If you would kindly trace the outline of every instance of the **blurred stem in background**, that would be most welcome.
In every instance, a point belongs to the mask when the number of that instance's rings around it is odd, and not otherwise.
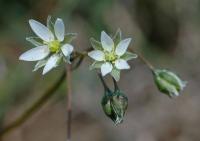
[[[67,71],[67,76],[66,73],[64,73],[62,75],[56,83],[51,87],[34,103],[30,106],[30,108],[25,111],[21,116],[11,123],[5,127],[0,130],[0,137],[1,137],[7,133],[8,133],[18,127],[26,121],[38,110],[42,107],[55,92],[63,82],[66,77],[67,83],[67,111],[68,115],[67,124],[67,137],[68,141],[70,141],[71,135],[71,104],[72,100],[71,93],[72,93],[71,88],[71,71],[77,69],[81,64],[83,60],[86,56],[86,53],[81,53],[75,52],[74,55],[72,62],[72,63],[77,59],[79,59],[73,67],[70,65],[68,65],[66,69]],[[151,64],[151,63],[146,60],[141,54],[138,54],[139,58],[148,66],[150,70],[153,70],[154,68]],[[89,47],[86,51],[87,52],[91,50],[90,49]],[[133,52],[133,50],[130,51]]]
[[[87,50],[82,53],[76,52],[75,52],[72,60],[72,64],[76,59],[80,59],[75,63],[73,67],[70,65],[66,67],[67,75],[66,75],[65,71],[62,75],[54,85],[53,85],[35,102],[18,118],[14,121],[5,127],[0,130],[0,138],[7,133],[8,133],[18,127],[30,118],[35,112],[41,108],[59,87],[63,82],[65,79],[66,77],[67,83],[67,111],[68,115],[67,124],[67,141],[70,141],[71,137],[71,106],[72,102],[71,95],[72,91],[71,90],[71,71],[77,69],[81,64],[83,60],[86,56],[87,52],[91,50],[91,48],[88,48]],[[153,70],[154,68],[152,64],[148,61],[140,54],[139,53],[139,58],[148,66],[150,70]],[[129,51],[133,52],[135,51],[131,50]]]
[[[57,81],[42,94],[42,96],[36,101],[26,110],[15,120],[6,126],[1,128],[0,131],[0,137],[4,136],[6,134],[15,129],[25,122],[26,121],[38,110],[42,107],[55,92],[64,81],[67,76],[65,70],[63,73]],[[76,52],[72,60],[73,63],[76,59],[79,59],[77,63],[76,62],[72,68],[72,70],[74,70],[78,68],[80,66],[83,59],[83,57],[81,57],[81,55],[76,55]],[[78,57],[80,56],[80,58]]]
[[[16,128],[22,124],[29,118],[40,108],[41,108],[42,105],[47,102],[47,101],[54,93],[59,87],[63,82],[65,79],[66,73],[64,72],[58,80],[50,87],[47,90],[42,96],[27,109],[21,116],[14,121],[12,122],[8,125],[0,130],[0,137],[1,137],[7,133],[8,133]]]
[[[70,77],[72,77],[71,70],[71,64],[69,64],[66,69],[67,73],[66,81],[67,85],[67,141],[71,141],[71,122],[72,106],[72,87],[71,85],[72,81],[71,83],[72,78]]]

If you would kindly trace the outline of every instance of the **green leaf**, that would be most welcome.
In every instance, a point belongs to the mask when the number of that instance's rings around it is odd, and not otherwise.
[[[116,47],[118,45],[121,40],[122,36],[121,38],[121,31],[122,30],[118,29],[113,38],[115,45]]]
[[[90,38],[90,41],[93,48],[97,50],[102,50],[103,48],[102,49],[102,45],[98,40],[97,42],[94,38]]]
[[[36,71],[42,67],[45,66],[45,65],[47,61],[48,60],[40,60],[40,62],[39,60],[35,66],[33,71]]]
[[[129,52],[126,52],[121,58],[127,61],[131,60],[132,59],[137,58],[137,54]]]
[[[25,39],[34,45],[37,46],[42,46],[43,44],[42,38],[41,40],[39,37],[28,37]]]
[[[119,70],[115,68],[114,67],[111,73],[111,74],[116,81],[119,81],[120,77],[120,70]]]
[[[67,43],[71,43],[73,39],[75,39],[77,35],[77,33],[67,33],[65,36],[64,41],[62,42]]]
[[[101,66],[104,62],[103,61],[99,62],[98,60],[98,62],[96,61],[91,65],[90,65],[89,69],[91,70],[101,68]]]

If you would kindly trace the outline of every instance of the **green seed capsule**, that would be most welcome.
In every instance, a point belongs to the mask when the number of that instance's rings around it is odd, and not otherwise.
[[[103,98],[102,99],[102,106],[104,111],[107,116],[111,118],[114,122],[116,124],[122,123],[125,112],[128,106],[128,99],[123,93],[118,90],[114,92],[107,91]]]
[[[157,86],[160,91],[166,94],[170,97],[177,96],[179,96],[180,91],[186,86],[186,82],[181,80],[177,75],[170,71],[163,69],[164,70],[158,69],[157,69],[153,71],[154,77],[155,82]]]

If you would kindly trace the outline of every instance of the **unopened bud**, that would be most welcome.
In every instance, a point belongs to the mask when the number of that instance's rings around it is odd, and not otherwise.
[[[123,93],[118,90],[114,92],[107,91],[103,98],[102,99],[102,106],[104,111],[107,116],[111,118],[114,122],[116,124],[122,123],[125,112],[128,106],[128,99]]]
[[[180,91],[186,86],[186,82],[181,80],[176,74],[170,71],[163,69],[157,69],[153,71],[154,77],[155,82],[158,88],[161,92],[166,94],[170,97],[177,96],[179,96]]]

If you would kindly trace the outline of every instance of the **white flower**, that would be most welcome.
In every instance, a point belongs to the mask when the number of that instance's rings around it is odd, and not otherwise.
[[[100,68],[102,76],[104,76],[110,73],[115,79],[117,82],[120,78],[120,70],[126,69],[130,69],[130,67],[128,63],[126,62],[129,60],[137,57],[137,55],[127,51],[127,49],[131,41],[131,38],[129,38],[121,40],[121,32],[119,29],[113,39],[103,31],[101,33],[101,42],[96,41],[95,39],[91,38],[91,43],[92,45],[95,50],[92,51],[88,53],[88,57],[89,56],[96,61],[90,66],[91,69]]]
[[[38,37],[29,37],[25,39],[30,42],[37,47],[31,49],[24,53],[19,57],[20,60],[29,61],[38,61],[33,71],[35,71],[42,67],[44,67],[43,72],[44,75],[52,69],[58,66],[62,59],[66,61],[70,62],[70,56],[73,51],[73,46],[69,43],[73,40],[72,39],[77,35],[73,33],[69,33],[65,34],[65,27],[62,19],[58,18],[56,20],[50,16],[48,16],[47,21],[47,26],[44,25],[37,21],[32,19],[28,21],[33,31]]]

